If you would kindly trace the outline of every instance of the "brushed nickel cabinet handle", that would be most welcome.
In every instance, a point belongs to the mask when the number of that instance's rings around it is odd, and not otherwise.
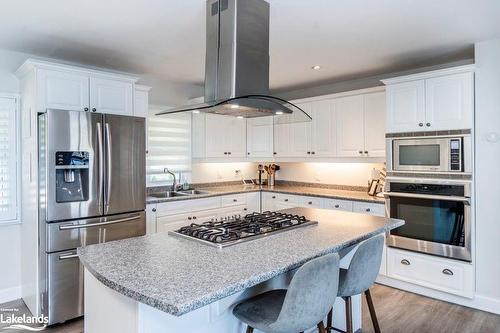
[[[401,264],[409,266],[410,265],[411,265],[410,261],[406,259],[402,259],[404,260],[401,260]]]
[[[448,269],[445,269],[441,272],[446,275],[453,276],[454,274],[452,270]]]

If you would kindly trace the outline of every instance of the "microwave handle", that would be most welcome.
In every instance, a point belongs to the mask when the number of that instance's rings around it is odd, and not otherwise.
[[[392,196],[399,197],[418,198],[425,199],[438,200],[453,201],[464,202],[464,204],[469,205],[470,205],[470,198],[466,197],[452,196],[430,195],[424,194],[406,193],[400,192],[383,192],[384,197],[389,198]]]

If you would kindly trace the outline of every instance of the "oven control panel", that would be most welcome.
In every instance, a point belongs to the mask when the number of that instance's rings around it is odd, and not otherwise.
[[[453,171],[460,171],[462,170],[461,151],[461,140],[459,139],[451,139],[450,142],[450,170]]]

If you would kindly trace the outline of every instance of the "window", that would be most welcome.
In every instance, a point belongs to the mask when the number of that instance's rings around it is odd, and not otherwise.
[[[155,113],[165,108],[151,107],[149,111],[150,115],[147,119],[147,160],[146,164],[147,182],[147,186],[154,186],[171,185],[173,180],[171,176],[163,171],[167,168],[175,174],[178,181],[185,180],[190,182],[191,176],[191,113],[179,113],[170,115],[154,116]]]
[[[17,98],[8,96],[0,95],[0,223],[13,222],[18,220],[18,154],[19,142],[17,126]]]

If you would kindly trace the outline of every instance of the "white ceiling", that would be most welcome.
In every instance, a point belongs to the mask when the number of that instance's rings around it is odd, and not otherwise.
[[[279,90],[322,82],[349,79],[473,57],[472,44],[477,41],[500,37],[500,0],[271,0],[271,31],[270,42],[271,70],[271,87]],[[2,2],[2,18],[0,22],[0,47],[41,56],[126,71],[174,82],[202,84],[204,77],[205,31],[205,0],[42,0],[10,0]],[[321,71],[311,71],[311,65],[322,64]]]

